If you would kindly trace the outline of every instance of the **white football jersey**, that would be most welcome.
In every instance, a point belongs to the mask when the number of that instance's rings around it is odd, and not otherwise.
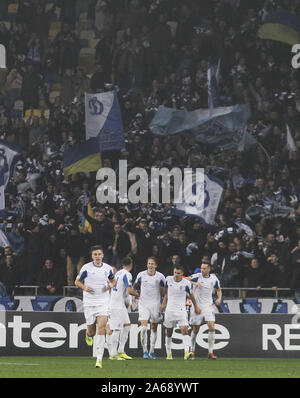
[[[127,288],[131,286],[132,286],[132,276],[130,272],[124,269],[122,269],[115,274],[116,281],[116,285],[114,287],[111,291],[110,304],[110,309],[126,309],[126,300],[128,299],[127,294]]]
[[[92,292],[83,291],[83,302],[84,306],[108,306],[110,298],[109,290],[108,286],[109,278],[113,278],[113,268],[109,265],[105,263],[102,263],[101,266],[96,266],[94,262],[90,262],[83,265],[76,279],[81,281],[84,285],[89,286],[93,288]]]
[[[209,304],[213,304],[213,299],[212,297],[214,289],[219,289],[220,287],[220,283],[218,279],[215,274],[211,274],[207,277],[203,277],[202,273],[197,273],[192,275],[192,279],[191,279],[193,282],[200,283],[202,287],[200,288],[194,285],[193,287],[193,291],[196,301],[198,305]]]
[[[137,275],[135,283],[140,284],[140,291],[139,304],[146,306],[151,305],[156,305],[160,303],[161,299],[161,288],[165,286],[165,277],[161,272],[156,271],[154,275],[149,275],[147,270],[141,272]]]
[[[168,289],[168,297],[166,311],[171,311],[173,312],[186,310],[186,300],[188,294],[189,296],[191,289],[192,285],[190,281],[184,278],[180,282],[176,282],[173,275],[166,278],[166,286]]]

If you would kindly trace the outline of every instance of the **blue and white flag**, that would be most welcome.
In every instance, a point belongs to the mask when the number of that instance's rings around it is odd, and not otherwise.
[[[201,123],[191,131],[193,132],[197,141],[203,144],[207,144],[215,146],[223,150],[237,149],[243,136],[243,132],[251,115],[251,111],[248,104],[239,104],[234,106],[215,108],[210,110],[211,115],[207,120]]]
[[[5,209],[5,189],[8,183],[9,179],[13,174],[15,165],[20,155],[19,150],[8,143],[0,139],[0,211]]]
[[[209,60],[208,67],[207,75],[208,83],[208,108],[211,109],[221,106],[221,102],[220,100],[218,86],[218,82],[220,78],[220,61],[219,59],[217,70],[212,66],[210,61]]]
[[[125,139],[122,119],[121,112],[116,91],[111,91],[109,92],[99,93],[93,94],[85,93],[85,108],[86,130],[86,140],[94,137],[98,137],[99,147],[100,151],[120,150],[125,148]]]
[[[193,132],[197,141],[201,143],[214,145],[226,149],[236,149],[241,140],[243,131],[247,122],[251,115],[251,111],[248,104],[240,104],[226,107],[220,107],[211,109],[199,109],[189,112],[185,110],[181,110],[160,106],[154,117],[149,124],[150,129],[153,134],[165,136],[178,134],[188,130]]]
[[[174,214],[179,215],[197,217],[207,226],[215,226],[215,218],[223,191],[223,182],[214,177],[210,176],[206,173],[203,173],[203,178],[198,180],[195,176],[193,169],[185,170],[186,175],[190,175],[188,179],[184,178],[184,180],[182,192],[184,193],[182,202],[175,205]]]

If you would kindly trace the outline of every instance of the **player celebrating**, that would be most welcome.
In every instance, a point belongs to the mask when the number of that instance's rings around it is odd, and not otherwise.
[[[111,290],[109,326],[112,331],[112,334],[110,338],[110,359],[124,360],[125,359],[129,360],[133,359],[124,352],[126,342],[127,342],[130,329],[130,320],[126,305],[127,293],[133,296],[138,297],[139,294],[132,288],[132,276],[130,272],[132,270],[133,264],[131,258],[126,258],[122,260],[122,269],[115,274],[116,283]]]
[[[164,325],[166,329],[166,344],[167,360],[172,360],[172,350],[171,352],[173,330],[178,323],[183,337],[184,351],[185,351],[184,358],[187,361],[190,357],[192,352],[189,352],[190,338],[188,332],[188,316],[186,308],[186,299],[188,294],[194,306],[195,313],[200,314],[200,308],[198,307],[192,291],[192,286],[191,282],[183,277],[184,271],[183,267],[179,265],[175,265],[173,273],[173,276],[167,276],[166,281],[166,292],[163,304],[163,310],[165,307],[165,318]]]
[[[158,324],[162,319],[160,312],[161,312],[161,300],[164,296],[165,290],[165,278],[163,274],[157,271],[157,261],[155,257],[148,257],[147,262],[147,270],[140,272],[137,276],[133,287],[137,290],[140,290],[140,296],[138,304],[139,318],[141,325],[140,339],[143,350],[143,359],[156,359],[154,350],[157,338],[157,328]],[[150,350],[148,354],[148,340],[147,335],[148,323],[149,321],[151,330],[150,335]]]
[[[219,281],[215,274],[210,274],[211,268],[210,264],[202,263],[201,268],[201,273],[197,273],[187,278],[191,280],[196,301],[201,310],[201,315],[197,314],[193,309],[191,310],[190,325],[192,326],[191,341],[191,346],[192,360],[195,356],[195,349],[196,339],[203,317],[209,327],[208,340],[208,359],[217,359],[213,352],[213,348],[215,339],[215,318],[214,305],[212,297],[215,288],[216,290],[218,299],[214,302],[216,306],[220,305],[222,298],[222,292]]]
[[[110,297],[109,292],[109,287],[114,287],[116,280],[113,273],[113,268],[109,265],[102,262],[104,255],[102,247],[97,245],[91,248],[91,256],[93,261],[83,265],[75,281],[75,285],[83,290],[83,298],[84,314],[86,319],[87,327],[86,340],[87,344],[91,346],[93,343],[93,338],[96,334],[96,324],[98,328],[98,333],[96,337],[96,349],[97,353],[96,368],[102,368],[102,361],[105,344],[105,332],[109,311],[109,301]]]

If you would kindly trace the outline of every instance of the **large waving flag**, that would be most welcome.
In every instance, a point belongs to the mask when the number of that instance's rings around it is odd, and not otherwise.
[[[86,138],[87,140],[91,138],[98,137],[99,146],[101,151],[120,150],[125,148],[125,139],[122,118],[120,108],[116,91],[112,91],[108,92],[92,94],[86,93],[85,96],[85,108],[86,130]]]
[[[202,131],[198,129],[203,127],[204,131],[211,123],[218,121],[222,122],[227,129],[240,129],[245,127],[246,121],[250,118],[251,112],[248,104],[242,104],[240,105],[236,105],[224,107],[220,107],[212,109],[199,109],[192,111],[180,110],[163,106],[159,106],[157,111],[149,125],[150,130],[153,134],[165,136],[177,134],[189,130]]]
[[[282,9],[278,9],[278,10],[270,12],[266,15],[261,26],[258,31],[258,37],[264,39],[268,39],[278,41],[292,45],[299,43],[300,34],[300,17]]]
[[[251,111],[248,104],[242,104],[225,107],[221,107],[210,109],[199,109],[189,112],[185,110],[179,110],[162,106],[159,107],[158,110],[149,125],[150,130],[153,134],[166,136],[181,133],[185,131],[190,130],[194,133],[195,137],[198,142],[217,146],[223,149],[236,149],[240,142],[246,124],[251,115]]]
[[[70,147],[64,151],[63,156],[63,166],[64,176],[67,177],[72,174],[83,172],[89,172],[98,171],[101,167],[101,156],[98,144],[97,138],[92,138],[84,142]]]
[[[184,185],[182,188],[182,192],[184,192],[182,203],[175,204],[174,214],[184,216],[190,216],[198,218],[207,226],[215,226],[215,218],[221,198],[224,184],[220,180],[205,173],[203,173],[203,179],[198,181],[195,176],[195,174],[192,169],[188,170],[185,170],[185,173],[190,174],[190,178],[184,179]]]
[[[20,156],[20,152],[17,148],[6,142],[0,139],[0,211],[5,209],[5,189],[10,178],[13,174],[15,165],[18,160]]]
[[[247,104],[243,104],[222,108],[215,108],[211,110],[212,116],[205,122],[192,129],[193,132],[197,141],[203,144],[207,144],[215,146],[223,150],[237,149],[243,136],[243,132],[251,115],[250,106]],[[229,111],[221,115],[213,114],[220,109],[226,109]]]

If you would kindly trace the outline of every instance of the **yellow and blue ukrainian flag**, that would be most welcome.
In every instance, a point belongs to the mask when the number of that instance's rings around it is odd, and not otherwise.
[[[86,204],[86,201],[87,197],[84,197],[84,198],[82,202],[82,217],[81,224],[79,227],[79,231],[82,233],[87,233],[85,232],[92,233],[92,227],[90,223],[85,218],[83,209]],[[94,213],[90,203],[88,203],[87,207],[88,215],[93,218],[94,218]]]
[[[63,170],[65,178],[72,174],[83,172],[89,172],[98,171],[101,167],[101,156],[98,142],[96,138],[92,138],[84,142],[73,146],[64,151],[63,156]]]
[[[278,41],[292,45],[299,43],[300,33],[300,17],[285,10],[279,9],[280,10],[273,11],[267,14],[264,19],[262,24],[259,29],[257,34],[259,38]]]

